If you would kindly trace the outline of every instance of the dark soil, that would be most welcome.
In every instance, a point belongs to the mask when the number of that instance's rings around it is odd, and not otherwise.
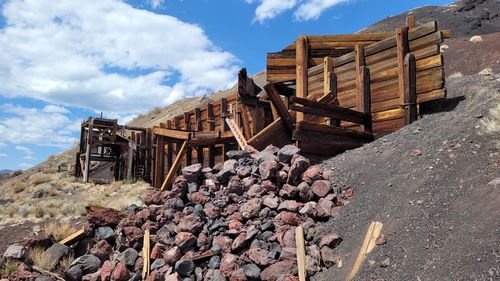
[[[26,239],[34,236],[33,227],[37,224],[29,221],[24,223],[0,226],[0,254],[3,254],[7,248],[9,246],[14,243],[21,242]]]
[[[397,27],[404,26],[406,17],[411,14],[416,16],[417,25],[434,20],[438,21],[439,29],[452,29],[453,37],[457,38],[466,36],[486,34],[500,32],[500,1],[496,0],[460,0],[452,4],[445,6],[427,6],[384,19],[375,24],[364,29],[360,32],[368,33],[371,32],[394,31]]]
[[[500,76],[471,76],[447,79],[448,100],[428,106],[426,115],[415,123],[362,147],[324,161],[321,166],[332,171],[332,178],[342,189],[352,185],[357,190],[350,203],[341,208],[339,216],[329,222],[332,231],[341,235],[344,240],[336,250],[344,259],[342,268],[333,268],[317,276],[315,280],[345,280],[361,245],[370,221],[381,221],[384,225],[383,230],[387,243],[376,248],[365,260],[355,280],[500,280],[500,185],[495,185],[500,179],[500,155],[493,138],[482,133],[479,117],[486,118],[490,109],[500,103]],[[410,156],[410,152],[415,149],[421,150],[421,156]],[[390,266],[381,267],[381,262],[389,258]]]

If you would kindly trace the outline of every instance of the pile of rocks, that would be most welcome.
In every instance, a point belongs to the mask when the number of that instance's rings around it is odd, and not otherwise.
[[[73,280],[140,280],[143,266],[142,247],[145,229],[150,229],[151,261],[151,272],[147,280],[298,280],[295,241],[295,228],[300,225],[304,227],[307,261],[307,274],[312,275],[341,261],[333,249],[343,240],[339,236],[327,231],[324,222],[336,214],[343,201],[342,196],[317,166],[311,166],[310,161],[301,155],[297,147],[289,145],[280,149],[270,146],[260,152],[249,150],[227,152],[228,160],[211,168],[203,168],[199,163],[182,169],[182,174],[176,178],[171,190],[162,192],[151,188],[144,197],[145,207],[131,207],[122,213],[107,208],[87,214],[88,238],[78,242],[87,246],[87,252],[76,260],[65,273],[66,278]]]

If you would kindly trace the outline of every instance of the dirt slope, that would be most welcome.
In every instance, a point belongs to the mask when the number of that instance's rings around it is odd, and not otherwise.
[[[355,280],[500,280],[500,158],[498,148],[494,143],[500,141],[483,133],[481,121],[488,117],[489,109],[500,104],[500,75],[494,76],[470,76],[447,79],[448,101],[441,105],[433,104],[433,110],[415,123],[356,150],[349,151],[322,163],[323,168],[332,170],[332,179],[342,188],[353,186],[357,191],[348,205],[341,208],[340,215],[329,223],[331,231],[339,234],[345,239],[337,250],[343,259],[343,267],[331,269],[315,279],[320,280],[344,280],[359,250],[370,221],[381,221],[384,225],[383,232],[388,243],[378,247],[367,257]],[[415,148],[422,153],[418,156],[409,155]],[[383,260],[390,261],[390,266],[380,267]]]
[[[437,20],[441,29],[448,29],[452,30],[453,36],[457,38],[466,36],[486,34],[500,32],[500,1],[496,0],[459,0],[450,5],[442,6],[428,6],[415,9],[395,16],[389,17],[374,24],[360,31],[366,33],[372,32],[393,31],[398,27],[404,25],[406,17],[411,14],[416,16],[417,24],[421,23],[425,23],[432,20]]]

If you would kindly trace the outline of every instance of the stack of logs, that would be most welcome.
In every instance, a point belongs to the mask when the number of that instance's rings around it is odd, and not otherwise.
[[[87,215],[88,223],[84,240],[66,242],[71,249],[58,243],[47,249],[66,247],[65,255],[83,248],[89,249],[76,259],[65,273],[65,278],[76,281],[85,280],[140,280],[143,276],[149,280],[300,280],[338,264],[341,259],[333,250],[342,240],[340,236],[327,232],[324,222],[336,215],[347,194],[352,194],[352,190],[342,191],[329,181],[318,166],[312,166],[307,158],[300,155],[300,149],[290,144],[280,149],[270,146],[260,152],[251,149],[227,152],[230,159],[211,168],[203,168],[198,164],[185,167],[176,179],[172,190],[161,192],[156,189],[150,189],[144,198],[147,207],[131,207],[123,213],[109,209],[94,210]]]

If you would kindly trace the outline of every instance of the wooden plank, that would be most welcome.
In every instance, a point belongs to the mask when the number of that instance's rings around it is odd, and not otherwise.
[[[364,239],[362,245],[353,265],[350,271],[346,280],[349,281],[353,279],[355,275],[358,271],[368,251],[369,246],[372,242],[372,240],[374,240],[378,238],[378,236],[373,239],[373,238],[381,228],[381,227],[377,225],[382,224],[378,222],[372,222],[369,227]]]
[[[332,127],[324,124],[319,124],[314,122],[306,121],[298,122],[297,121],[296,130],[301,131],[311,131],[319,133],[335,135],[343,137],[356,138],[363,140],[369,141],[373,141],[374,139],[372,134],[370,134],[356,130],[348,129],[344,129]]]
[[[191,131],[192,127],[191,116],[191,112],[184,112],[184,129],[188,131]],[[186,159],[185,157],[186,162],[186,166],[190,166],[192,163],[192,150],[191,146],[188,146],[184,149],[186,149]]]
[[[208,130],[211,131],[215,131],[216,126],[214,112],[214,107],[212,103],[208,103],[207,106]],[[213,167],[215,164],[215,151],[216,149],[214,145],[212,145],[208,147],[208,157],[209,167]]]
[[[356,111],[351,109],[339,107],[339,106],[326,103],[327,102],[321,102],[325,100],[321,98],[318,102],[300,98],[296,97],[292,97],[290,102],[300,104],[304,106],[311,107],[316,109],[320,109],[324,111],[329,112],[329,115],[336,116],[332,118],[337,118],[343,120],[360,124],[365,123],[369,118],[370,120],[369,114],[364,114],[366,113]]]
[[[362,124],[361,128],[364,132],[369,134],[373,133],[372,123],[371,116],[371,104],[370,81],[370,72],[367,66],[362,66],[360,70],[361,72],[360,79],[359,104],[357,104],[359,111],[364,113],[369,116],[367,122]]]
[[[164,166],[164,137],[160,135],[156,135],[155,159],[155,171],[154,186],[158,189],[161,185],[163,180]],[[164,124],[161,123],[160,125],[162,128]]]
[[[142,280],[144,280],[149,276],[150,270],[150,233],[149,229],[146,229],[144,233],[143,242],[143,254],[142,252],[143,260]]]
[[[407,125],[412,123],[417,120],[417,107],[416,103],[417,101],[416,78],[416,66],[415,57],[413,53],[409,53],[405,56],[404,65],[404,87],[403,104],[405,111],[405,119]]]
[[[308,44],[307,37],[302,36],[297,39],[296,58],[296,96],[302,98],[306,98],[308,93],[308,78],[307,80],[308,66],[307,62],[308,54]],[[297,122],[304,120],[304,113],[298,113],[296,117]],[[287,126],[292,129],[290,125],[287,120],[284,120]],[[278,114],[279,112],[281,117],[281,115],[278,108]]]
[[[405,75],[404,62],[406,55],[409,51],[408,34],[408,27],[401,27],[397,29],[397,33],[396,37],[397,41],[397,60],[398,76],[399,94],[400,104],[404,104],[405,82],[404,77]]]
[[[406,17],[406,27],[408,27],[410,29],[415,28],[416,22],[415,16],[414,15],[410,15]]]
[[[296,252],[298,271],[299,281],[306,281],[307,274],[306,269],[306,262],[305,247],[304,234],[304,230],[302,225],[300,225],[296,227],[295,234],[296,248]]]
[[[85,237],[85,229],[83,226],[82,228],[60,241],[58,242],[61,244],[69,246],[73,244],[84,237]]]
[[[290,131],[293,130],[293,124],[292,119],[278,92],[274,84],[270,83],[263,87],[264,88],[271,102],[279,115],[287,127]],[[303,113],[302,116],[303,118]]]
[[[187,145],[188,141],[189,140],[185,140],[177,153],[176,157],[173,164],[172,164],[166,177],[161,186],[160,190],[163,191],[167,185],[169,185],[171,181],[176,173],[177,169],[180,167],[181,161]]]
[[[247,144],[247,142],[244,136],[237,125],[234,121],[233,119],[227,117],[225,120],[233,134],[239,145],[242,150],[243,150],[246,148]],[[227,151],[223,152],[226,153]]]
[[[153,132],[155,135],[167,137],[181,140],[185,140],[189,139],[191,133],[186,131],[175,130],[173,129],[169,129],[157,127],[153,127]]]
[[[365,62],[364,47],[360,45],[356,45],[355,52],[355,63],[356,69],[355,67],[356,75],[356,103],[357,111],[362,112],[362,110],[361,106],[363,93],[361,92],[362,90],[361,80],[362,78],[362,68],[365,64]]]
[[[246,139],[250,139],[252,136],[251,123],[249,115],[250,113],[247,106],[241,103],[239,104],[240,108],[242,120],[243,125],[244,135]]]

